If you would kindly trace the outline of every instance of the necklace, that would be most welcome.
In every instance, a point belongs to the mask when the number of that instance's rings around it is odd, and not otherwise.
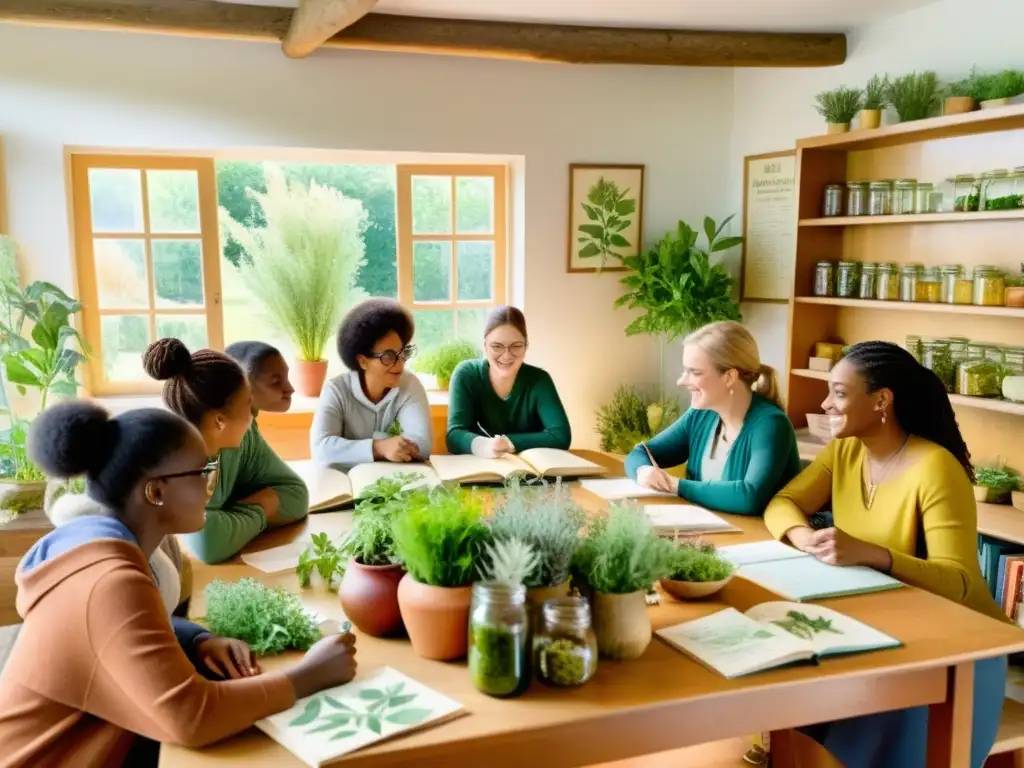
[[[877,488],[885,479],[894,463],[902,454],[906,448],[909,442],[910,436],[908,435],[899,449],[888,458],[883,466],[880,476],[877,483],[874,481],[870,457],[868,457],[867,464],[868,475],[866,507],[871,510]]]

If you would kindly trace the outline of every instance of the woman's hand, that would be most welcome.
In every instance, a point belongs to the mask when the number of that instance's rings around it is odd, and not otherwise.
[[[375,458],[397,463],[406,463],[411,461],[417,456],[418,448],[416,443],[402,436],[395,436],[386,439],[373,441],[373,453]]]
[[[210,636],[198,643],[195,650],[199,662],[223,679],[239,679],[260,674],[261,670],[248,645],[240,640],[215,636]]]
[[[515,454],[515,447],[509,439],[503,435],[496,435],[491,442],[491,447],[494,454],[497,457],[507,454]]]
[[[679,486],[679,480],[673,477],[663,470],[663,469],[651,466],[642,466],[637,471],[637,481],[641,486],[658,491],[677,494]]]
[[[355,658],[355,636],[348,632],[325,637],[313,645],[298,664],[287,672],[295,691],[296,698],[303,698],[319,691],[349,682],[356,674],[357,664]]]
[[[801,548],[826,564],[840,566],[866,566],[887,573],[893,564],[888,549],[861,540],[835,527],[831,527],[812,532],[806,546]]]

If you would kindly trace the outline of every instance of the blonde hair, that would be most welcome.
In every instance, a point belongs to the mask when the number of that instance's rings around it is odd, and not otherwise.
[[[720,372],[736,369],[741,381],[767,400],[782,408],[782,401],[775,369],[761,362],[757,342],[747,328],[739,323],[728,320],[707,325],[688,335],[684,340],[684,345],[695,345],[705,352]]]

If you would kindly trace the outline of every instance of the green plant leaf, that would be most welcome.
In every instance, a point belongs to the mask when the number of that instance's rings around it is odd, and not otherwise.
[[[319,715],[321,708],[321,699],[317,697],[308,701],[305,706],[302,713],[292,720],[289,725],[293,727],[306,725],[314,721]]]
[[[624,247],[630,247],[630,242],[626,238],[618,234],[613,234],[610,239],[611,246]]]
[[[411,708],[388,715],[385,719],[391,723],[401,725],[412,725],[417,724],[425,720],[432,714],[432,710],[423,708]]]
[[[336,709],[353,712],[353,708],[334,698],[328,695],[324,695],[322,698],[328,705]]]
[[[376,689],[365,689],[360,691],[360,697],[365,700],[378,700],[384,698],[384,693]]]
[[[743,238],[738,236],[732,237],[724,238],[715,242],[711,249],[714,252],[718,252],[730,249],[742,244]]]
[[[601,213],[595,208],[585,203],[581,203],[586,213],[588,218],[592,221],[599,221],[601,217]]]
[[[8,380],[16,385],[38,388],[42,386],[40,378],[34,373],[17,357],[8,355],[4,361]],[[26,350],[26,352],[21,353],[22,355],[31,350]]]
[[[321,724],[306,732],[310,734],[324,732],[348,725],[352,718],[344,715],[331,715],[322,719]]]
[[[624,199],[615,206],[615,210],[618,215],[623,216],[631,214],[636,211],[636,200],[632,199]]]
[[[61,397],[73,397],[77,395],[78,389],[78,384],[74,381],[69,381],[59,380],[52,383],[49,388],[51,393]]]
[[[578,228],[579,230],[595,238],[599,238],[603,237],[605,229],[600,225],[588,224],[581,224]]]
[[[333,735],[330,740],[335,741],[340,740],[351,737],[358,732],[354,730],[344,730],[346,731],[341,731]]]
[[[594,243],[590,243],[580,250],[578,253],[579,258],[584,259],[590,258],[598,255],[601,253],[601,249]]]
[[[388,703],[388,707],[396,707],[401,706],[410,702],[416,698],[416,694],[408,694],[404,695],[394,695],[389,698]]]
[[[705,235],[709,243],[714,241],[716,234],[716,226],[714,221],[711,217],[705,216],[704,221],[704,229]]]
[[[380,717],[375,715],[367,718],[366,724],[368,728],[376,734],[380,735],[382,731],[382,725]]]

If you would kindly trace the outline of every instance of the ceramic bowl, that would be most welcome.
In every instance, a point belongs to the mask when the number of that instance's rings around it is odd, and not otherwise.
[[[724,579],[712,582],[691,582],[666,579],[660,579],[659,584],[666,593],[679,600],[695,600],[708,597],[717,593],[727,585],[734,575],[730,575]]]

